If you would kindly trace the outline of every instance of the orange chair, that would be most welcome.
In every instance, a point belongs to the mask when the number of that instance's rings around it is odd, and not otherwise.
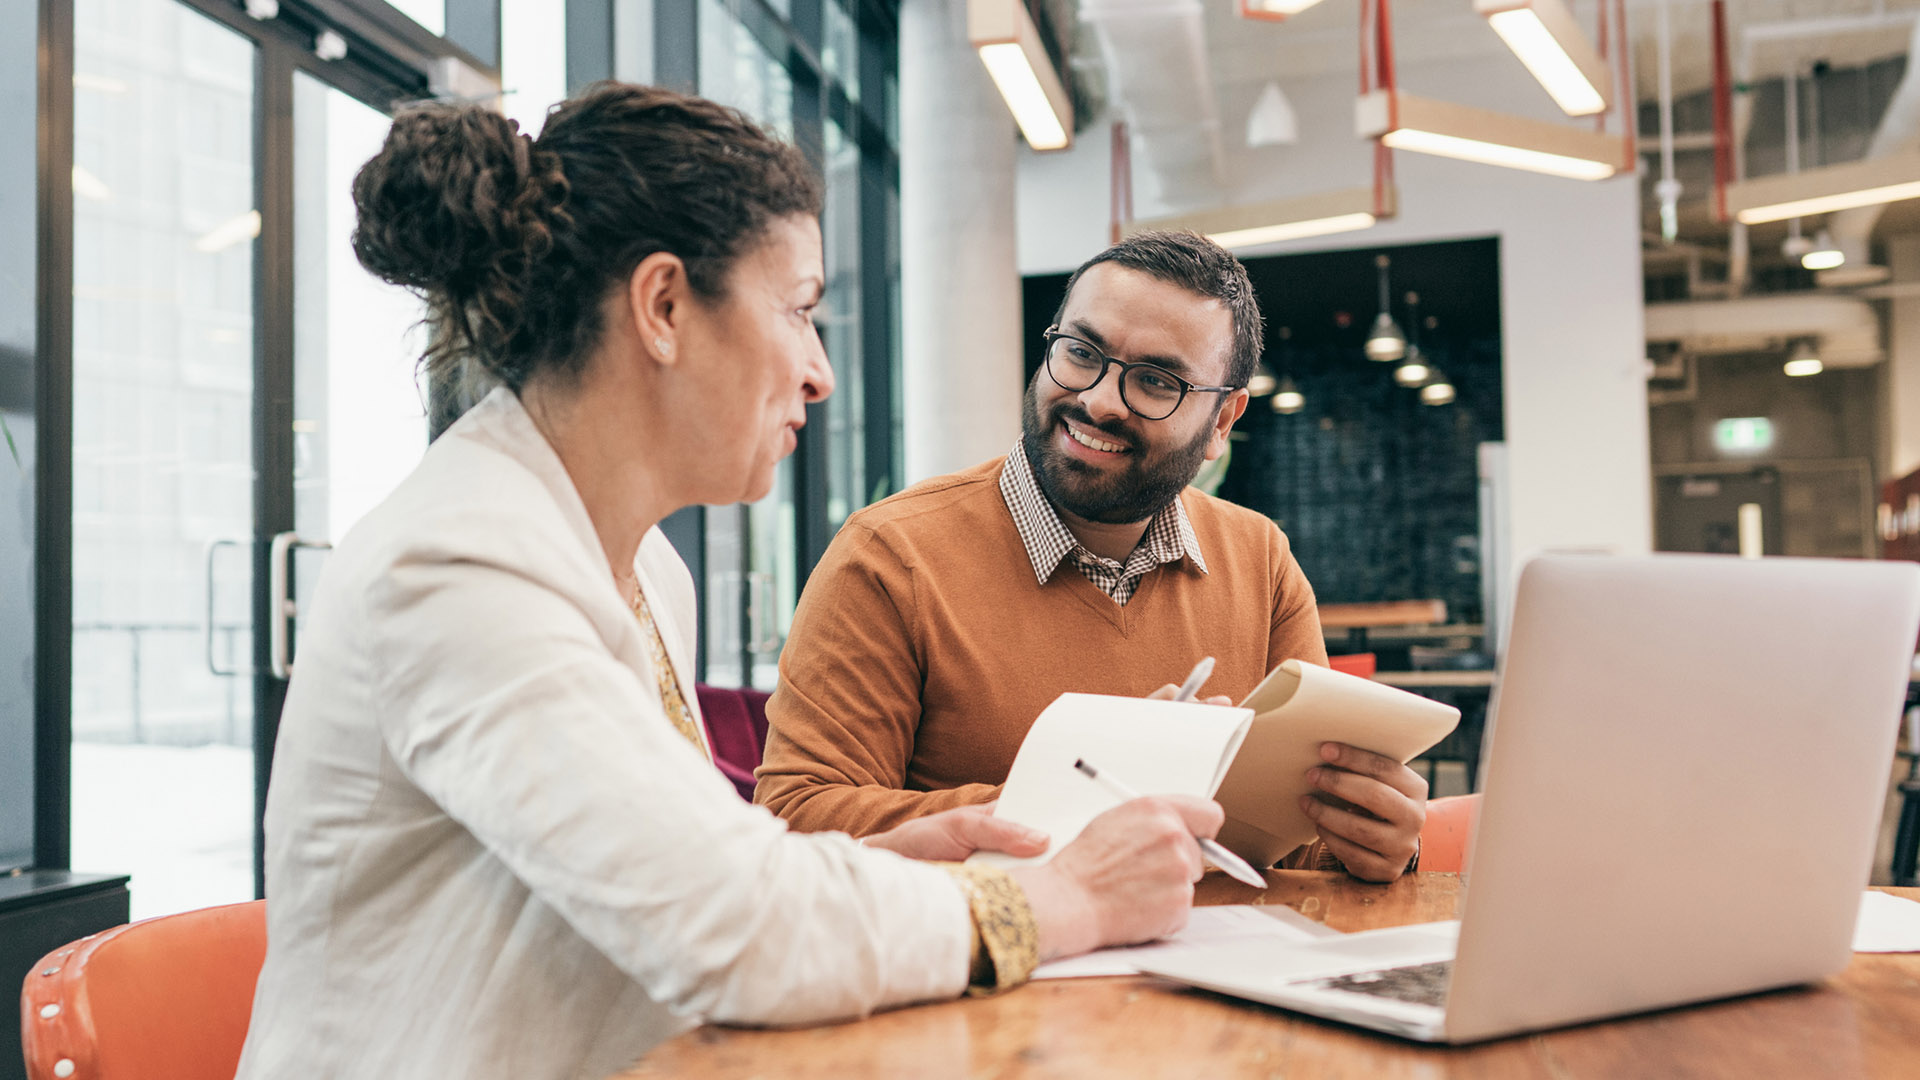
[[[1335,655],[1329,656],[1329,667],[1333,670],[1342,672],[1362,678],[1371,679],[1375,673],[1377,665],[1377,654],[1370,652]]]
[[[147,919],[84,938],[52,951],[27,975],[22,992],[22,1042],[29,1080],[229,1080],[234,1076],[249,1023],[254,991],[267,949],[264,900]]]
[[[1419,870],[1435,872],[1460,872],[1465,866],[1468,844],[1481,796],[1474,794],[1433,799],[1428,802],[1426,820],[1421,832]]]

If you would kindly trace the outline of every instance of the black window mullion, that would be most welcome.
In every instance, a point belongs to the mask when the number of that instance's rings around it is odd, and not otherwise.
[[[802,587],[822,556],[833,532],[828,516],[829,482],[832,448],[828,410],[823,403],[807,406],[809,422],[801,431],[794,459],[796,542],[796,580]],[[825,89],[818,59],[823,30],[821,0],[791,0],[791,36],[787,48],[770,50],[774,56],[787,56],[793,97],[792,112],[795,141],[818,173],[825,174]],[[751,0],[741,6],[754,10],[766,9],[762,0]],[[756,20],[743,19],[750,27]]]
[[[294,73],[298,65],[291,48],[271,39],[260,44],[256,116],[256,188],[261,228],[255,268],[256,324],[253,397],[254,535],[252,600],[254,685],[253,756],[255,769],[254,866],[256,896],[264,895],[264,810],[273,749],[287,684],[271,673],[271,620],[286,618],[271,592],[270,551],[273,536],[294,529],[293,444],[295,254],[294,249]]]
[[[35,199],[37,277],[34,392],[35,421],[33,658],[34,732],[34,864],[41,869],[67,869],[71,862],[72,524],[73,281],[74,43],[74,0],[40,0],[37,140],[39,156]]]

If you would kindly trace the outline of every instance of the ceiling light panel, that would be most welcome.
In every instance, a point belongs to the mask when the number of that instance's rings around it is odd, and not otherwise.
[[[1791,174],[1776,174],[1729,184],[1725,191],[1728,212],[1742,223],[1752,225],[1910,199],[1920,197],[1920,152],[1911,151],[1872,159],[1810,169]]]
[[[1037,151],[1069,148],[1072,140],[1073,116],[1070,99],[1058,72],[1054,68],[1025,5],[1019,0],[968,0],[969,37],[1029,145]]]
[[[1388,185],[1377,202],[1372,187],[1347,189],[1276,201],[1128,223],[1124,230],[1129,234],[1156,229],[1192,230],[1207,236],[1222,246],[1232,249],[1363,229],[1393,216],[1397,202],[1395,190]]]
[[[1620,168],[1626,153],[1621,138],[1557,124],[1384,90],[1363,95],[1356,101],[1356,132],[1363,138],[1379,138],[1388,147],[1581,180],[1598,180],[1610,177]]]
[[[1611,104],[1612,80],[1605,61],[1591,44],[1563,0],[1475,0],[1475,11],[1487,17],[1491,26],[1566,114],[1584,116],[1605,112]]]

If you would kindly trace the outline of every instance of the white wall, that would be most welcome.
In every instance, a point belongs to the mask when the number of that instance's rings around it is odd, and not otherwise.
[[[1598,183],[1574,181],[1402,152],[1394,158],[1402,209],[1397,219],[1364,231],[1242,251],[1243,255],[1392,245],[1494,235],[1500,242],[1506,440],[1511,464],[1512,558],[1502,595],[1511,596],[1511,575],[1525,558],[1548,548],[1600,549],[1629,554],[1649,551],[1652,533],[1637,182],[1632,175]],[[1230,112],[1222,118],[1229,135],[1228,194],[1162,192],[1142,155],[1134,155],[1137,219],[1371,183],[1372,145],[1352,135],[1353,80],[1350,73],[1314,82],[1281,82],[1300,119],[1302,142],[1288,148],[1232,149],[1246,117]],[[1103,128],[1061,156],[1021,155],[1019,191],[1023,274],[1069,269],[1107,244],[1107,139]],[[1481,61],[1402,70],[1401,87],[1412,93],[1551,118],[1551,102],[1504,50]]]

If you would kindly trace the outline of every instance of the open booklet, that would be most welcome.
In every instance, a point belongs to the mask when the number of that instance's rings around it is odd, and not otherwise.
[[[978,852],[968,860],[1003,866],[1045,861],[1079,834],[1093,818],[1117,805],[1114,795],[1073,767],[1082,758],[1144,794],[1182,794],[1210,797],[1220,785],[1253,720],[1252,710],[1128,697],[1066,693],[1041,712],[1020,747],[994,814],[1047,832],[1052,841],[1047,853],[1027,860],[993,852]]]
[[[1457,725],[1459,710],[1396,688],[1291,659],[1272,671],[1238,708],[1086,694],[1063,694],[1039,716],[1023,741],[994,811],[997,815],[1049,833],[1049,852],[1028,860],[982,851],[969,859],[1003,866],[1045,861],[1078,835],[1094,817],[1115,805],[1114,795],[1073,768],[1081,758],[1144,794],[1184,794],[1218,799],[1227,815],[1219,841],[1257,867],[1268,867],[1317,834],[1298,802],[1311,788],[1304,773],[1319,762],[1319,745],[1328,741],[1341,742],[1406,762],[1444,738]]]

